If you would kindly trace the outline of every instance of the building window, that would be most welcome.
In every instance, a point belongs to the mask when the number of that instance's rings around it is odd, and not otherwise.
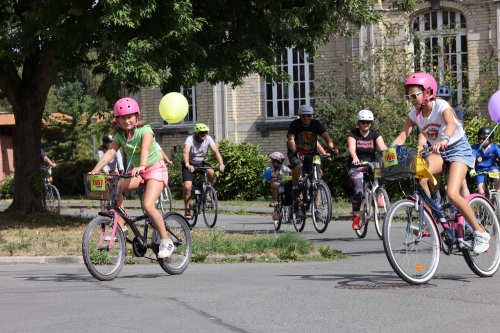
[[[281,63],[280,70],[288,73],[292,79],[293,83],[289,85],[281,84],[274,84],[271,82],[266,82],[266,119],[273,119],[288,118],[296,116],[299,105],[307,104],[314,106],[314,60],[309,58],[307,53],[303,50],[293,49],[288,50],[280,56]]]
[[[413,45],[416,59],[415,64],[415,71],[425,71],[433,74],[439,84],[448,85],[452,91],[452,104],[457,105],[461,103],[463,98],[463,93],[468,87],[467,64],[468,59],[467,49],[466,22],[465,18],[461,13],[452,11],[433,11],[416,16],[413,20],[412,25],[415,36]]]
[[[189,104],[189,107],[188,112],[186,116],[181,122],[175,124],[191,124],[196,122],[196,88],[194,87],[188,89],[184,89],[182,86],[179,92],[185,96]],[[168,125],[168,122],[164,121],[164,125]]]

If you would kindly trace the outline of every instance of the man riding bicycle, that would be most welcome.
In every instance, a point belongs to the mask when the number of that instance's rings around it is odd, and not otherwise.
[[[185,216],[188,220],[193,218],[190,213],[189,202],[192,187],[193,175],[195,167],[208,166],[204,161],[208,152],[209,147],[212,150],[219,164],[219,170],[224,173],[224,163],[216,144],[212,138],[208,135],[209,127],[205,124],[200,123],[195,125],[193,132],[195,133],[186,139],[183,151],[182,176],[183,180],[183,197],[185,208]],[[208,180],[213,186],[215,179],[215,174],[214,170],[206,169]]]
[[[298,183],[303,169],[306,174],[312,170],[312,154],[317,152],[317,139],[318,135],[324,139],[333,154],[337,155],[339,151],[334,145],[328,133],[322,123],[318,120],[312,118],[314,111],[310,105],[301,105],[298,110],[300,119],[296,119],[291,122],[287,133],[288,143],[288,157],[292,170],[292,182],[293,186],[292,190],[293,200],[296,202],[300,201],[300,191],[298,187]]]

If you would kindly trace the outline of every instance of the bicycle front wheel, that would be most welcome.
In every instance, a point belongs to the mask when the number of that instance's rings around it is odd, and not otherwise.
[[[368,228],[369,219],[370,217],[369,206],[372,200],[371,196],[371,192],[365,187],[365,189],[361,205],[360,214],[360,220],[359,229],[355,230],[356,235],[360,238],[364,238],[366,236]]]
[[[97,279],[103,281],[110,281],[118,275],[122,268],[126,254],[126,245],[123,233],[119,226],[116,227],[116,232],[112,246],[110,246],[113,223],[112,219],[107,217],[99,216],[89,222],[84,233],[82,243],[82,253],[84,262],[91,275]]]
[[[190,229],[186,219],[177,213],[166,213],[163,217],[166,229],[170,239],[174,242],[175,249],[169,258],[157,259],[159,264],[164,271],[172,275],[178,275],[185,271],[189,264],[192,253],[192,241],[190,233]]]
[[[331,221],[332,205],[331,195],[328,188],[325,183],[319,182],[317,186],[315,193],[311,199],[312,201],[312,219],[314,227],[318,233],[323,233],[327,229],[330,219]]]
[[[375,190],[375,196],[372,201],[373,205],[374,222],[377,235],[382,241],[383,237],[383,228],[382,228],[385,217],[390,207],[390,203],[388,194],[384,188],[380,187]]]
[[[215,189],[211,186],[207,185],[203,194],[202,201],[203,199],[202,207],[204,220],[207,227],[212,229],[215,225],[217,220],[218,212],[218,201]]]
[[[301,205],[294,204],[293,208],[292,209],[292,214],[291,218],[295,229],[298,232],[302,232],[305,226],[306,216],[306,208],[304,204],[299,204]]]
[[[418,238],[419,230],[419,212],[415,210],[415,202],[411,200],[401,200],[392,205],[388,212],[383,225],[383,240],[385,252],[390,264],[399,277],[410,284],[417,285],[427,283],[433,276],[438,266],[440,250],[440,238],[436,227],[430,215],[423,210],[424,218],[420,239]]]
[[[498,219],[494,211],[489,202],[488,203],[484,197],[474,197],[469,202],[469,204],[476,215],[476,218],[481,226],[490,234],[489,250],[480,254],[476,255],[471,251],[465,248],[462,251],[464,258],[470,269],[477,275],[481,277],[489,277],[494,275],[499,266],[500,260],[500,255],[499,224]]]
[[[59,192],[55,186],[50,184],[46,184],[44,199],[45,203],[46,210],[50,212],[57,213],[59,214],[60,212],[61,205]]]

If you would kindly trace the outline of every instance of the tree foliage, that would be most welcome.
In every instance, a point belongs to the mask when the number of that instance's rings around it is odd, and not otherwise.
[[[75,0],[71,1],[49,0],[0,0],[0,89],[11,105],[16,121],[15,136],[25,138],[16,142],[14,161],[16,168],[16,191],[11,209],[22,211],[41,210],[41,198],[35,194],[26,176],[39,168],[39,155],[41,132],[40,126],[50,88],[59,82],[71,82],[76,70],[82,66],[93,69],[93,74],[103,76],[98,92],[110,102],[123,94],[136,91],[142,86],[161,87],[163,92],[174,91],[181,86],[191,86],[201,81],[241,84],[246,76],[255,72],[274,81],[288,80],[288,76],[278,70],[277,58],[288,46],[302,48],[314,56],[319,44],[323,44],[333,35],[348,34],[359,25],[379,22],[382,18],[381,12],[373,10],[379,1],[373,0],[328,1],[324,0],[255,0],[251,1],[159,0]],[[414,5],[414,0],[390,0],[391,4],[407,9]]]

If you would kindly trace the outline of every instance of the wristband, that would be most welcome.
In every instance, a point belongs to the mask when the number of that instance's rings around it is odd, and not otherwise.
[[[447,140],[449,142],[450,141],[450,137],[446,135],[442,135],[444,136],[441,136],[441,140]]]

